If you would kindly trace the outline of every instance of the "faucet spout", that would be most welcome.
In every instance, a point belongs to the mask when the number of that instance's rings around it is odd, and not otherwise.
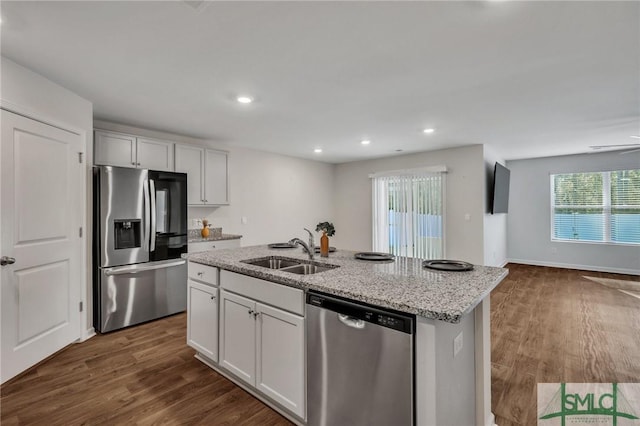
[[[315,250],[314,238],[313,234],[309,229],[305,228],[303,229],[309,234],[308,245],[311,250]]]
[[[313,260],[314,258],[314,249],[309,247],[309,245],[302,240],[298,238],[294,238],[289,241],[290,244],[294,245],[298,245],[302,246],[303,250],[309,255],[309,259]]]

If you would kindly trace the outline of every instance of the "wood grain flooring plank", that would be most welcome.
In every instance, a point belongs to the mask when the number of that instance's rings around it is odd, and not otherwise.
[[[640,382],[640,300],[586,279],[584,275],[637,281],[639,277],[513,264],[509,264],[510,275],[491,293],[492,410],[499,426],[536,424],[537,383],[578,382]]]

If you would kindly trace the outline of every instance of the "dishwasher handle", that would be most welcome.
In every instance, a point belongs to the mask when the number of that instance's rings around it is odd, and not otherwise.
[[[365,321],[360,319],[355,318],[350,316],[341,314],[337,314],[340,322],[349,327],[357,329],[364,329],[365,327]]]

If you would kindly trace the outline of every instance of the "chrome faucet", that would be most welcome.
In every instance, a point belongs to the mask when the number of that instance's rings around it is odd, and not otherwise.
[[[309,236],[308,243],[309,248],[313,251],[315,251],[314,237],[312,232],[309,229],[305,228],[303,229],[308,232]]]
[[[289,244],[302,246],[303,250],[308,253],[310,261],[314,259],[314,249],[309,247],[309,245],[302,240],[298,238],[294,238],[289,241]]]

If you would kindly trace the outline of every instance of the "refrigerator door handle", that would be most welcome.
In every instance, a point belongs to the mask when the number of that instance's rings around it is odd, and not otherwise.
[[[106,276],[120,275],[127,274],[133,274],[141,272],[178,266],[185,264],[187,260],[181,259],[176,260],[167,261],[159,262],[155,262],[143,264],[125,266],[106,269],[103,271]]]
[[[151,214],[150,233],[150,237],[151,242],[150,247],[150,252],[155,251],[156,247],[156,198],[155,183],[153,179],[149,179],[150,191],[150,208]]]
[[[143,185],[144,207],[144,246],[149,252],[150,230],[151,230],[150,223],[150,202],[149,189],[146,180]]]

